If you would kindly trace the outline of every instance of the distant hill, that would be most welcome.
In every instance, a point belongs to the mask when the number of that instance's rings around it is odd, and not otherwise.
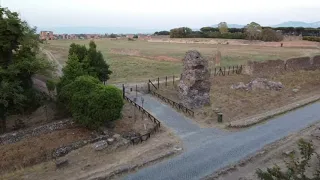
[[[166,28],[160,29],[143,29],[141,28],[123,27],[74,27],[69,26],[71,27],[38,27],[38,32],[43,31],[52,31],[56,34],[105,34],[105,33],[109,34],[113,33],[120,34],[136,34],[140,33],[147,34],[152,34],[157,31],[167,30],[171,30]],[[288,21],[275,25],[271,25],[271,27],[307,27],[316,28],[320,27],[320,21],[311,23],[308,23],[300,21]],[[228,24],[229,29],[230,28],[242,28],[246,25],[234,24]],[[213,27],[218,27],[218,24],[217,24],[210,26]],[[201,28],[191,28],[194,30],[198,30]]]
[[[312,28],[316,28],[320,27],[320,21],[311,23],[308,23],[300,21],[288,21],[286,22],[281,23],[279,24],[271,26],[274,27],[303,27],[307,28],[308,27]]]
[[[311,23],[308,23],[300,21],[286,21],[288,22],[284,22],[276,25],[271,25],[271,27],[303,27],[307,28],[308,27],[312,28],[316,28],[320,27],[320,21]],[[228,27],[231,28],[242,28],[246,25],[232,24],[228,24]],[[218,24],[214,25],[210,26],[212,27],[218,27]]]
[[[38,32],[43,31],[52,31],[56,34],[103,34],[107,33],[108,34],[114,33],[119,34],[137,34],[139,33],[152,34],[157,31],[161,31],[164,29],[143,29],[127,27],[38,27],[37,30]]]

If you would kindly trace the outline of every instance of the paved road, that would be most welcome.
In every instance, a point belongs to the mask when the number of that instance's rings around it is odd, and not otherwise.
[[[236,162],[257,151],[266,145],[282,138],[311,124],[320,120],[320,102],[308,106],[278,117],[263,124],[255,126],[244,131],[229,133],[216,129],[202,129],[191,122],[191,120],[176,112],[166,105],[160,103],[155,99],[148,95],[144,95],[145,102],[144,107],[160,120],[175,131],[183,140],[185,148],[185,152],[178,156],[143,169],[135,173],[127,175],[124,179],[133,180],[185,180],[196,180],[211,174],[219,169]]]

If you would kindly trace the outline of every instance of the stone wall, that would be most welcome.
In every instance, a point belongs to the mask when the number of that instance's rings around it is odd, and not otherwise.
[[[289,71],[306,70],[310,69],[312,68],[312,64],[310,58],[311,57],[299,57],[297,58],[293,58],[286,60],[286,70]]]
[[[4,134],[0,136],[0,145],[15,143],[25,138],[30,137],[37,136],[42,134],[46,134],[57,130],[60,130],[72,127],[74,124],[72,120],[66,119],[68,120],[64,120],[56,122],[51,123],[34,128],[24,129],[26,130],[20,130],[15,132]]]
[[[260,62],[255,62],[249,61],[247,66],[245,68],[245,73],[247,74],[264,75],[262,74],[274,75],[283,73],[284,70],[285,72],[285,62],[282,60],[266,60],[268,61]]]
[[[269,60],[261,62],[249,61],[247,65],[245,66],[244,67],[243,73],[245,74],[258,76],[271,75],[275,75],[284,73],[286,71],[310,70],[313,70],[320,69],[320,55],[319,55],[312,58],[308,57],[304,57],[292,58],[285,61],[278,59],[280,60]]]
[[[320,69],[320,55],[316,56],[313,58],[313,66],[317,68],[318,69]]]

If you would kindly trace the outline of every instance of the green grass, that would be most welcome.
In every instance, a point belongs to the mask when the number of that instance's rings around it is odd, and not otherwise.
[[[182,59],[188,50],[197,50],[205,57],[212,60],[217,50],[217,45],[211,44],[197,44],[169,43],[155,42],[139,41],[117,40],[99,39],[101,40],[95,40],[99,50],[104,54],[106,60],[110,65],[112,71],[114,72],[111,76],[110,82],[120,82],[139,81],[159,76],[163,76],[175,74],[179,74],[182,68],[180,59]],[[261,46],[241,45],[218,45],[222,55],[221,66],[228,66],[246,64],[248,60],[256,61],[260,61],[276,59],[286,59],[294,57],[319,54],[320,53],[318,49],[306,48],[285,48]],[[56,40],[54,41],[49,41],[48,44],[44,44],[44,47],[52,52],[63,65],[67,59],[68,49],[72,42],[88,45],[89,40]],[[115,54],[114,49],[119,50],[129,50],[137,52],[136,56],[132,56],[125,54]],[[157,56],[163,56],[178,59],[174,62],[170,61],[164,61],[156,60]]]
[[[181,70],[181,63],[173,62],[160,61],[156,61],[144,58],[138,57],[133,57],[122,55],[108,55],[110,56],[104,55],[107,57],[107,61],[111,68],[113,72],[111,76],[110,82],[126,82],[143,81],[148,79],[152,79],[160,76],[167,75],[180,74]]]

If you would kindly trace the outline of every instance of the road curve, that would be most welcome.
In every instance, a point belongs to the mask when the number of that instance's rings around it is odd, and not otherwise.
[[[157,101],[151,97],[145,96],[146,105],[146,109],[170,127],[174,129],[177,134],[181,137],[185,145],[185,152],[180,155],[151,166],[142,169],[135,173],[130,174],[124,177],[124,179],[131,180],[169,180],[173,179],[178,180],[197,180],[209,175],[222,168],[238,161],[256,152],[268,144],[276,141],[290,134],[306,127],[311,124],[320,120],[320,102],[315,103],[281,116],[275,118],[263,124],[258,125],[240,132],[228,133],[220,132],[215,129],[202,129],[189,124],[188,120],[181,125],[188,125],[181,129],[190,129],[189,134],[185,131],[179,131],[179,125],[168,122],[180,117],[172,112],[171,108],[166,105],[159,105]],[[190,136],[185,135],[190,134]]]

